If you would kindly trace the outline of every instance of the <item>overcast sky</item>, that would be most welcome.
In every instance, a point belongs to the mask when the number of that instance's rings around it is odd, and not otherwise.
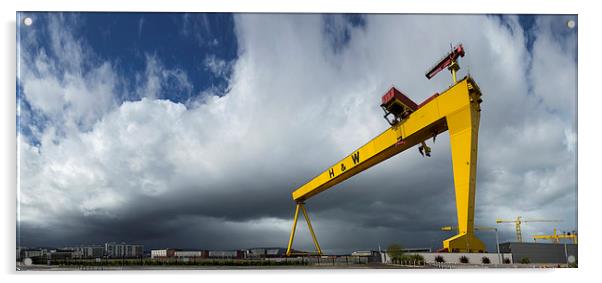
[[[18,237],[24,246],[57,246],[121,241],[143,244],[148,248],[177,247],[208,249],[237,249],[265,246],[286,247],[294,211],[291,192],[389,127],[382,117],[379,98],[393,85],[418,102],[447,88],[452,81],[447,71],[428,81],[423,74],[456,43],[463,43],[467,54],[460,61],[460,75],[472,74],[483,93],[479,146],[475,225],[496,226],[495,218],[561,219],[561,223],[524,223],[523,238],[531,241],[532,235],[577,229],[577,193],[576,170],[577,28],[566,25],[574,16],[382,15],[258,14],[18,13],[18,144],[19,150]],[[441,248],[441,241],[454,234],[438,231],[441,226],[457,224],[448,135],[444,133],[432,145],[432,158],[423,158],[414,147],[309,200],[306,204],[323,251],[331,254],[384,247],[395,242],[407,247]],[[302,220],[294,246],[299,249],[313,250],[311,239]],[[515,239],[513,224],[499,224],[501,242]],[[490,231],[477,233],[493,251],[496,237]],[[25,16],[33,18],[31,27],[21,24]]]

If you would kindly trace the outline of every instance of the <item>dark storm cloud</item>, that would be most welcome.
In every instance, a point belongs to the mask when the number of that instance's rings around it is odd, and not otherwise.
[[[39,134],[40,146],[21,141],[21,239],[24,245],[59,245],[111,241],[138,242],[150,247],[245,248],[256,246],[286,246],[294,208],[291,192],[387,128],[378,99],[393,83],[418,102],[450,85],[447,73],[427,82],[422,72],[446,51],[450,42],[463,42],[469,51],[460,64],[476,78],[484,96],[480,135],[475,224],[493,227],[496,217],[526,216],[564,219],[563,228],[575,227],[575,163],[576,126],[569,118],[576,93],[573,80],[549,81],[545,77],[561,77],[576,70],[572,53],[555,46],[570,46],[571,36],[559,39],[549,35],[545,20],[537,20],[532,53],[527,48],[524,33],[516,17],[375,15],[362,17],[359,25],[344,17],[326,20],[318,15],[236,15],[235,19],[240,57],[233,65],[229,92],[224,96],[208,96],[188,106],[149,97],[110,108],[87,133],[59,124],[53,126],[67,128],[67,136],[58,138],[52,128]],[[448,133],[431,142],[434,157],[422,158],[414,147],[309,200],[306,204],[323,249],[332,252],[347,252],[358,249],[374,249],[395,242],[411,247],[440,247],[442,240],[452,235],[439,231],[441,226],[456,225],[456,211]],[[72,86],[47,72],[44,76],[26,70],[21,80],[34,108],[58,115],[36,92],[50,85],[59,91]],[[301,220],[296,246],[311,250],[312,243]],[[503,239],[513,239],[512,225],[501,226]],[[524,233],[547,231],[547,226],[527,225]],[[540,57],[556,56],[563,65],[561,69]],[[38,65],[53,64],[46,58],[29,54]],[[493,233],[477,232],[491,246],[495,238]],[[148,72],[146,82],[161,80]],[[151,89],[149,82],[139,89]],[[325,21],[331,25],[325,33]],[[555,92],[546,91],[553,84]]]

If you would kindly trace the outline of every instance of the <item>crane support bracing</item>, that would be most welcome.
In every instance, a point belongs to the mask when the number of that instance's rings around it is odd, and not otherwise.
[[[481,92],[472,78],[466,77],[441,94],[431,97],[405,118],[392,126],[379,135],[296,190],[292,194],[293,200],[298,203],[302,203],[315,195],[387,159],[445,131],[449,129],[456,200],[458,227],[458,234],[442,243],[444,248],[451,252],[470,251],[485,251],[484,244],[474,236],[474,212],[476,173],[478,131],[480,115]],[[294,226],[287,251],[288,255],[294,239]]]

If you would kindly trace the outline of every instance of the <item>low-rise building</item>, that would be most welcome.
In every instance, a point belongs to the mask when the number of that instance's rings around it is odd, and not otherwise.
[[[175,256],[175,249],[159,249],[155,250],[151,250],[151,258],[167,258]]]
[[[26,250],[22,250],[22,258],[28,258],[41,257],[46,255],[46,251],[42,249],[24,249]]]
[[[377,251],[366,250],[368,251],[353,251],[351,255],[353,256],[365,258],[369,262],[382,262],[382,259],[381,252]]]
[[[218,251],[220,250],[215,250],[213,251],[208,251],[208,257],[211,258],[242,258],[243,256],[243,252],[239,250],[226,250]]]
[[[197,251],[180,251],[176,250],[174,253],[175,258],[176,257],[183,258],[207,258],[208,256],[208,252],[203,250]]]
[[[48,260],[66,260],[77,259],[82,257],[80,252],[78,251],[73,250],[69,249],[57,249],[55,250],[51,250],[48,254]]]
[[[549,243],[517,242],[508,242],[506,243],[501,243],[499,248],[501,253],[511,253],[512,261],[516,263],[542,263],[563,264],[576,262],[578,257],[578,251],[577,244]]]
[[[286,249],[284,248],[270,247],[272,248],[254,248],[246,250],[245,254],[246,258],[267,258],[278,257],[282,257],[286,255]]]

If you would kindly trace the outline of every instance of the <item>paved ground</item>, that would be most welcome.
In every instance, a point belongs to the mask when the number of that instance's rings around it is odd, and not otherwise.
[[[368,264],[354,264],[344,265],[340,264],[334,265],[330,264],[308,265],[294,265],[272,266],[186,266],[182,265],[162,266],[96,266],[80,267],[76,266],[70,267],[66,267],[43,265],[17,266],[17,270],[24,271],[98,271],[107,270],[111,271],[120,270],[289,270],[312,269],[316,270],[325,269],[407,269],[413,267],[376,263],[372,263]]]
[[[347,265],[341,264],[334,265],[330,264],[306,265],[259,266],[189,266],[181,265],[149,266],[94,266],[80,267],[76,266],[68,267],[53,266],[45,265],[17,266],[17,270],[24,271],[108,271],[127,270],[131,271],[142,270],[303,270],[342,269],[466,269],[513,268],[531,268],[535,269],[544,268],[556,268],[559,266],[552,264],[509,264],[495,265],[459,264],[450,264],[423,266],[408,266],[377,263],[370,263],[368,264],[351,264]]]

